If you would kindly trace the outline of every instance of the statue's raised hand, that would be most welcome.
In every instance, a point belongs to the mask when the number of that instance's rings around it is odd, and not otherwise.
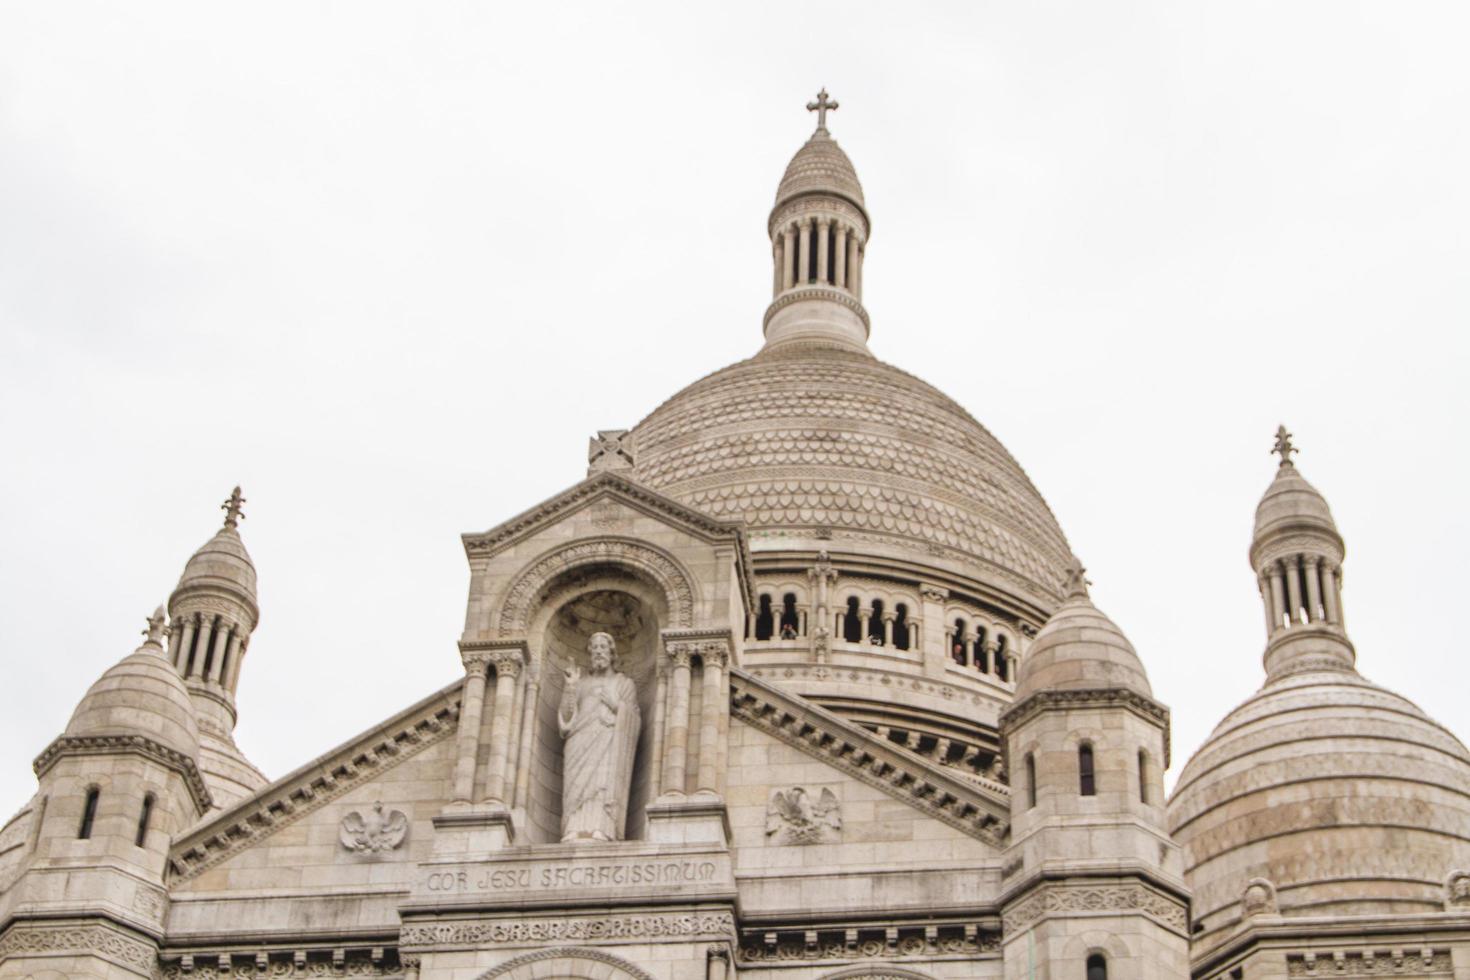
[[[580,670],[576,665],[572,665],[564,671],[565,683],[568,689],[575,687],[579,681],[581,676]]]

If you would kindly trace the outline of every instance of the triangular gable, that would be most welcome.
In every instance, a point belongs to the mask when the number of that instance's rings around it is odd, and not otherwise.
[[[170,851],[171,881],[187,880],[257,843],[356,787],[370,781],[456,731],[463,680],[458,680],[267,786],[228,809],[208,818],[175,840]]]
[[[998,848],[1004,847],[1009,827],[1009,798],[948,774],[919,757],[793,693],[783,691],[737,668],[731,668],[731,716],[788,744],[850,776],[875,787],[930,816]]]

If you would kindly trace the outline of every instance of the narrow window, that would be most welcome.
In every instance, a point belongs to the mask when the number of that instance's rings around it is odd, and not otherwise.
[[[1025,756],[1025,765],[1027,788],[1028,809],[1036,807],[1037,801],[1036,769],[1034,755],[1029,753]]]
[[[989,673],[989,654],[986,648],[987,631],[982,627],[977,627],[973,661],[974,666],[977,671],[983,673]]]
[[[1140,750],[1138,756],[1139,798],[1140,802],[1148,803],[1148,763],[1146,751]]]
[[[88,789],[78,835],[78,839],[89,839],[91,836],[100,797],[100,789],[94,785]]]
[[[1099,954],[1093,954],[1086,960],[1086,980],[1107,980],[1107,969],[1105,956]]]
[[[871,603],[868,633],[868,641],[870,645],[880,646],[884,645],[885,627],[883,616],[884,610],[884,602],[880,599],[874,599]]]
[[[894,635],[894,646],[901,650],[909,650],[911,645],[910,628],[907,619],[908,612],[906,604],[896,604],[895,610]]]
[[[774,618],[772,608],[772,600],[770,594],[764,594],[759,597],[758,614],[757,612],[755,640],[762,641],[771,639],[774,631]]]
[[[145,844],[155,800],[154,794],[150,793],[145,795],[142,805],[135,837],[135,845],[142,848]]]
[[[953,644],[951,654],[954,661],[963,666],[967,663],[966,650],[966,621],[962,618],[957,618],[954,625]]]
[[[1008,645],[1005,636],[1002,634],[997,637],[995,659],[995,674],[1001,681],[1009,681]]]
[[[847,609],[844,622],[843,639],[850,643],[858,643],[862,641],[861,626],[859,615],[859,600],[855,597],[850,597],[847,601]]]
[[[1078,752],[1080,787],[1080,794],[1084,796],[1094,796],[1096,792],[1095,782],[1093,749],[1090,743],[1083,743],[1079,748]]]
[[[797,608],[797,601],[795,593],[788,593],[783,596],[782,610],[780,621],[780,638],[784,640],[793,640],[798,637],[800,620]]]

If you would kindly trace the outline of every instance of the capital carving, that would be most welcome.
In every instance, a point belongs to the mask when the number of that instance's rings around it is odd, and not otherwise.
[[[501,649],[487,652],[490,663],[494,665],[497,675],[516,677],[523,667],[523,658],[518,650]]]
[[[674,668],[688,668],[695,651],[692,643],[669,643],[667,650],[668,657]]]
[[[462,659],[467,675],[484,675],[490,660],[489,652],[482,651],[466,651],[461,654]]]
[[[948,590],[940,587],[930,586],[925,586],[920,588],[920,594],[922,599],[927,602],[943,603],[948,598],[950,594]]]
[[[699,655],[702,662],[707,666],[723,668],[728,664],[729,654],[725,644],[716,642],[699,644]]]

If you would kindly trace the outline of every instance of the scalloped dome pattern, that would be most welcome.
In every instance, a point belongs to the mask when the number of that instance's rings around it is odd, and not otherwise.
[[[742,519],[758,529],[845,528],[881,536],[927,551],[950,549],[1000,568],[1055,600],[1071,552],[1044,500],[1009,453],[955,402],[920,380],[862,353],[815,344],[778,347],[705,377],[669,399],[636,427],[637,479],[720,519]]]
[[[825,129],[818,129],[791,159],[778,187],[775,204],[776,208],[791,198],[808,193],[832,193],[848,198],[861,207],[865,206],[862,188],[854,167],[847,155]]]
[[[144,645],[103,673],[78,703],[65,730],[67,736],[145,736],[197,760],[200,748],[194,707],[185,685],[159,648]]]
[[[1293,915],[1440,911],[1445,877],[1452,868],[1470,866],[1470,755],[1456,737],[1407,699],[1369,682],[1352,670],[1297,672],[1270,683],[1226,716],[1185,767],[1168,806],[1169,829],[1186,853],[1186,879],[1193,891],[1197,916],[1205,917],[1211,931],[1231,924],[1231,911],[1251,877],[1265,877],[1276,885],[1282,914]]]

